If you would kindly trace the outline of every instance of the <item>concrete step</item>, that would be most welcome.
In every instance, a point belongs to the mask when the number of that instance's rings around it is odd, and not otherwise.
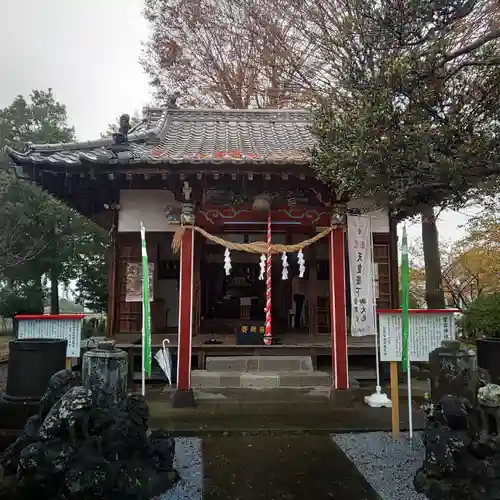
[[[302,371],[262,372],[220,372],[200,370],[194,370],[191,375],[191,386],[196,389],[233,388],[253,388],[257,389],[274,388],[302,388],[331,387],[331,377],[328,373],[317,371]]]
[[[359,381],[368,380],[376,380],[376,370],[367,368],[365,369],[349,369],[349,377]]]
[[[250,372],[248,373],[299,371],[313,372],[313,366],[311,356],[223,356],[219,357],[206,357],[206,371],[211,372]]]

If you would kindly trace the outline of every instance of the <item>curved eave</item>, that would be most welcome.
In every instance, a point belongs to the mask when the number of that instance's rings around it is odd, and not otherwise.
[[[5,153],[15,164],[25,166],[39,166],[56,167],[81,166],[86,163],[101,164],[128,163],[142,163],[146,159],[143,155],[123,154],[115,154],[110,150],[114,144],[113,138],[107,138],[90,141],[63,143],[41,144],[29,144],[29,150],[25,153],[19,152],[8,146],[4,146]],[[157,142],[160,134],[167,125],[167,114],[165,111],[155,126],[147,129],[129,134],[128,139],[131,144],[153,143]],[[101,154],[94,152],[100,148],[105,149],[109,154]]]
[[[65,143],[30,144],[29,145],[29,152],[44,153],[67,151],[71,151],[92,150],[100,148],[109,148],[113,146],[114,142],[112,137],[87,141],[77,141]],[[160,118],[155,126],[151,128],[130,133],[128,137],[129,142],[132,143],[158,140],[160,134],[167,124],[167,112]]]
[[[257,158],[251,157],[246,157],[236,158],[232,157],[226,158],[205,157],[207,158],[175,157],[161,158],[148,157],[144,163],[153,164],[180,165],[180,164],[189,165],[235,165],[288,165],[307,165],[311,162],[309,157],[298,158],[296,157],[275,157],[271,156]]]
[[[38,152],[19,153],[6,145],[5,152],[16,165],[44,168],[60,167],[65,168],[81,167],[87,164],[96,165],[136,165],[140,164],[153,165],[203,165],[207,166],[228,165],[293,165],[304,166],[310,164],[310,157],[306,155],[289,156],[247,157],[236,158],[232,157],[221,158],[207,157],[203,158],[179,157],[155,157],[148,154],[138,154],[131,151],[114,152],[110,151],[73,152],[71,158],[62,153],[54,152],[50,157],[40,157]]]

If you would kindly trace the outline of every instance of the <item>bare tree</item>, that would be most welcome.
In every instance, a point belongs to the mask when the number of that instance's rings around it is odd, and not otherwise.
[[[187,103],[202,106],[216,106],[234,108],[263,107],[281,107],[300,100],[310,102],[315,88],[315,75],[317,71],[314,47],[298,35],[293,17],[282,14],[287,12],[286,6],[291,6],[288,0],[275,1],[259,0],[146,0],[144,15],[151,25],[152,34],[145,46],[142,62],[161,101],[174,91],[180,91]]]
[[[283,106],[283,96],[294,105],[298,102],[319,103],[314,130],[320,141],[312,164],[321,178],[346,195],[370,198],[383,207],[390,205],[401,217],[422,214],[422,231],[428,280],[427,301],[431,307],[443,307],[444,299],[434,207],[463,203],[477,186],[500,171],[490,152],[499,148],[492,111],[498,107],[498,70],[500,63],[500,3],[496,0],[430,0],[423,2],[403,0],[158,0],[146,0],[145,16],[151,22],[152,36],[146,46],[143,63],[160,98],[179,89],[189,104],[237,108]]]
[[[425,3],[418,9],[407,9],[405,0],[387,0],[381,7],[378,2],[359,0],[146,0],[144,14],[151,26],[151,37],[145,44],[142,63],[160,100],[165,100],[169,94],[179,90],[188,104],[237,108],[276,106],[298,101],[310,102],[324,95],[341,111],[342,101],[350,98],[351,92],[343,84],[352,71],[359,72],[360,82],[376,78],[389,68],[384,64],[389,55],[432,63],[428,70],[428,79],[435,79],[434,85],[442,86],[466,68],[499,65],[498,52],[493,50],[500,35],[500,6],[496,0],[468,0]],[[373,36],[376,31],[383,32],[382,36]],[[426,68],[418,68],[421,77]]]

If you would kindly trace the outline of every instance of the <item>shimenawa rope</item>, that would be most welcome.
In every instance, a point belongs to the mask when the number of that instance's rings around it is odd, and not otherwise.
[[[174,254],[179,253],[181,246],[182,238],[186,228],[191,228],[199,233],[209,240],[233,251],[240,251],[257,254],[267,254],[268,249],[268,245],[266,241],[261,241],[249,243],[240,243],[232,242],[211,234],[200,227],[196,226],[180,226],[174,234],[172,242],[172,250]],[[294,253],[299,251],[313,244],[329,234],[333,229],[329,227],[313,237],[298,243],[289,245],[277,244],[271,244],[271,254]]]

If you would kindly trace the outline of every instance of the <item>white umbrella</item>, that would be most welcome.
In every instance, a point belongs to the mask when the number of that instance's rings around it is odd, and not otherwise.
[[[170,349],[165,345],[170,343],[169,339],[164,339],[162,343],[162,348],[158,350],[154,357],[163,371],[166,376],[170,386],[172,385],[172,367]]]

